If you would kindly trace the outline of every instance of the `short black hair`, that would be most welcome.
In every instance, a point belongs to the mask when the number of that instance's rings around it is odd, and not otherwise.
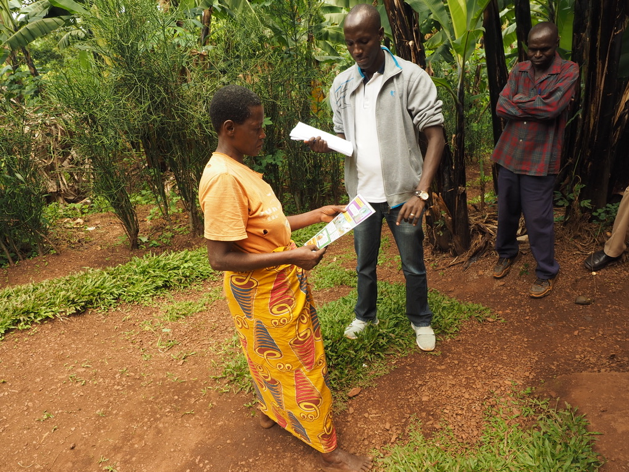
[[[367,22],[372,22],[372,24],[378,31],[381,27],[381,18],[377,8],[370,4],[357,4],[351,9],[346,18],[351,18],[349,19],[360,23]],[[356,19],[354,20],[354,16]]]
[[[531,34],[539,33],[538,34],[542,32],[550,34],[554,37],[558,39],[559,37],[558,28],[554,23],[545,21],[546,22],[540,22],[533,26],[529,32],[529,38]]]
[[[236,85],[228,85],[216,91],[210,103],[210,117],[214,128],[218,134],[222,126],[225,121],[230,120],[237,124],[243,124],[251,115],[251,107],[262,105],[260,97],[250,90],[244,87]]]

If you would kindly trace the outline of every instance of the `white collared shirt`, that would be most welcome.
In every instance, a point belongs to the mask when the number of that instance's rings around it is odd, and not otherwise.
[[[366,84],[363,82],[356,91],[355,108],[356,112],[355,119],[356,154],[358,183],[358,193],[368,201],[374,203],[387,202],[383,180],[376,120],[376,100],[383,83],[383,75],[377,71]]]

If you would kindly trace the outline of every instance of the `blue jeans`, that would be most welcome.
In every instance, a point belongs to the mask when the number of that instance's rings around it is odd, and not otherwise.
[[[374,321],[377,317],[377,279],[376,268],[381,239],[382,223],[385,218],[393,235],[401,257],[403,271],[406,281],[406,315],[415,327],[430,326],[433,315],[428,305],[426,272],[423,255],[423,233],[421,224],[413,225],[402,220],[399,226],[395,225],[401,206],[391,210],[386,202],[384,203],[370,203],[376,212],[354,229],[354,243],[357,256],[358,292],[358,298],[355,310],[356,318],[362,321]]]

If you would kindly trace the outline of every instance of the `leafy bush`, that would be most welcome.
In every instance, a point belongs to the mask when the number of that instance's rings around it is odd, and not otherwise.
[[[97,66],[90,61],[86,52],[82,51],[73,62],[74,67],[70,67],[51,84],[50,94],[54,99],[49,112],[60,114],[68,133],[66,144],[79,150],[80,154],[87,156],[91,163],[93,179],[93,193],[107,201],[122,224],[132,249],[138,248],[139,221],[129,194],[131,183],[128,158],[132,154],[121,130],[115,125],[124,119],[124,114],[110,78],[101,74]],[[61,113],[55,103],[61,104],[66,113]]]
[[[36,130],[29,125],[24,108],[17,111],[5,103],[0,106],[0,187],[0,266],[20,260],[35,253],[43,255],[47,241],[47,223],[44,217],[45,202],[44,197],[46,189],[36,162],[32,155],[32,135]]]
[[[267,119],[265,144],[260,156],[246,160],[248,165],[265,176],[284,205],[288,214],[299,213],[333,202],[340,202],[342,197],[342,159],[336,154],[314,154],[304,143],[290,140],[289,131],[300,121],[329,130],[332,124],[330,109],[323,101],[322,90],[327,90],[335,74],[333,67],[316,61],[318,51],[312,39],[313,30],[323,22],[318,10],[318,2],[300,1],[296,2],[269,2],[257,5],[255,9],[242,11],[234,18],[214,23],[211,40],[215,46],[207,51],[211,70],[207,72],[219,86],[235,83],[249,88],[258,94],[263,102]]]
[[[133,147],[142,149],[146,164],[146,176],[167,218],[169,206],[165,188],[165,170],[171,171],[184,205],[190,216],[191,229],[199,235],[202,229],[202,222],[197,200],[198,183],[210,151],[216,144],[205,108],[215,84],[207,79],[207,70],[195,61],[196,37],[178,25],[186,17],[180,10],[156,8],[153,0],[95,0],[99,15],[88,19],[97,41],[91,46],[105,60],[106,66],[101,68],[101,74],[111,75],[114,98],[123,109],[119,120],[112,124],[119,132],[123,132]]]

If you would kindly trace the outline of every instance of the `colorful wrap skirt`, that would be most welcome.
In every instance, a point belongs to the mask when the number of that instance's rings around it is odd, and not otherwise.
[[[327,453],[333,451],[338,444],[332,418],[332,396],[327,381],[327,366],[320,326],[305,270],[292,265],[282,265],[248,272],[225,272],[224,288],[229,307],[254,383],[263,413],[294,435],[320,452]],[[274,250],[278,253],[291,247],[287,247]]]

